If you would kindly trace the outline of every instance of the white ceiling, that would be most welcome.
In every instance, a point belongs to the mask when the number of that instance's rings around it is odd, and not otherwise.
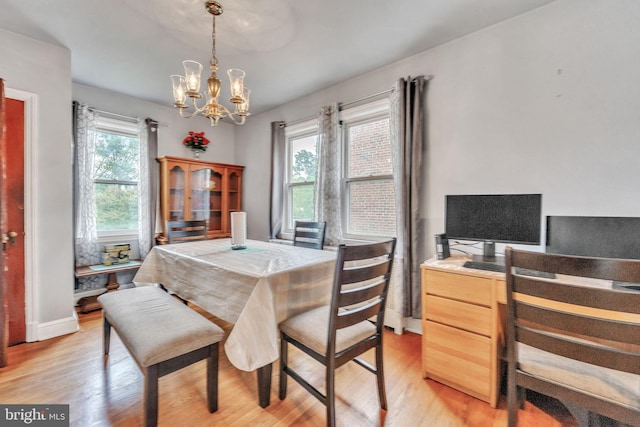
[[[219,77],[223,82],[221,99],[228,98],[228,82],[225,69],[240,68],[248,72],[244,84],[252,90],[251,111],[255,114],[387,64],[423,51],[551,2],[552,0],[220,0],[225,12],[216,19],[216,49],[220,66]],[[211,16],[203,6],[203,0],[0,0],[0,28],[71,49],[73,82],[106,89],[169,106],[172,101],[169,74],[183,74],[181,60],[192,59],[204,64],[207,76],[211,49]]]

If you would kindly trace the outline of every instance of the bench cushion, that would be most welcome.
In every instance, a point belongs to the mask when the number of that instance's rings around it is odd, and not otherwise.
[[[103,314],[116,331],[129,351],[142,367],[147,367],[221,341],[224,336],[224,330],[157,287],[145,286],[106,293],[97,298],[103,308]]]

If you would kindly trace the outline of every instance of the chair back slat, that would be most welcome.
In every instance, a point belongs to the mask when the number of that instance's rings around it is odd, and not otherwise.
[[[343,285],[371,280],[382,277],[389,271],[389,260],[387,259],[382,262],[376,264],[362,265],[355,265],[350,267],[346,267],[342,271],[340,280]]]
[[[364,305],[345,311],[339,311],[336,318],[336,330],[342,329],[372,318],[379,314],[381,306],[381,299],[376,299]]]
[[[207,224],[206,220],[181,220],[179,221],[167,221],[167,237],[168,243],[183,243],[191,241],[207,239]]]
[[[294,229],[294,237],[293,244],[296,246],[322,250],[324,247],[324,241],[326,226],[326,222],[296,221]]]
[[[517,314],[518,323],[534,322],[538,325],[550,328],[556,328],[560,331],[565,333],[585,335],[591,337],[613,341],[626,342],[632,339],[629,334],[634,334],[637,338],[637,343],[640,344],[640,324],[635,324],[618,321],[578,315],[558,310],[520,302],[517,299],[514,303]]]
[[[613,348],[607,349],[601,347],[590,343],[567,338],[550,333],[524,327],[520,327],[517,331],[517,341],[538,348],[547,349],[551,352],[558,355],[572,359],[599,366],[640,375],[640,366],[637,355],[631,354],[625,351]],[[616,353],[616,357],[610,357],[612,351]]]
[[[361,303],[375,298],[379,298],[384,290],[385,283],[384,276],[380,280],[373,282],[368,285],[359,287],[352,289],[346,289],[341,291],[337,305],[340,308],[346,307]]]

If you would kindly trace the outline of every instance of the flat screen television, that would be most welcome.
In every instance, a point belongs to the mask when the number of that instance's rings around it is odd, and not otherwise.
[[[546,252],[557,254],[596,257],[630,259],[640,259],[640,217],[599,217],[577,216],[546,216],[546,223],[547,230],[546,239]]]
[[[537,245],[541,243],[541,214],[542,194],[499,194],[495,195],[446,195],[445,231],[447,239],[454,239],[484,242],[483,256],[474,256],[474,261],[494,262],[499,263],[504,261],[495,256],[495,242],[531,245]]]

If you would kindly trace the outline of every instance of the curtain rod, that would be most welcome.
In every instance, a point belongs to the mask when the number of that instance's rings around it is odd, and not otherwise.
[[[364,97],[356,100],[345,103],[339,104],[339,110],[341,110],[345,107],[355,104],[380,96],[390,93],[395,89],[390,88],[389,89],[370,95]],[[312,115],[290,121],[284,123],[283,127],[289,126],[310,120],[318,116],[316,114]],[[431,75],[422,76],[427,81],[432,79],[434,77]],[[416,78],[421,76],[416,76],[410,80],[415,80]]]
[[[119,114],[103,110],[97,109],[89,106],[89,110],[111,116],[126,119],[128,120],[138,122],[136,121],[142,120],[138,117],[133,117]],[[159,122],[156,121],[158,127],[164,127],[169,128],[169,126],[170,125]]]
[[[346,106],[354,104],[373,98],[392,92],[393,89],[389,89],[370,95],[364,97],[350,102],[344,103],[339,104],[339,110],[342,110]],[[317,117],[318,113],[312,115],[300,118],[283,123],[283,127],[289,126],[310,120]]]
[[[136,117],[127,116],[111,112],[97,109],[89,106],[89,110],[99,113],[100,113],[116,117],[127,119],[133,121],[138,121],[139,119],[140,118]]]

